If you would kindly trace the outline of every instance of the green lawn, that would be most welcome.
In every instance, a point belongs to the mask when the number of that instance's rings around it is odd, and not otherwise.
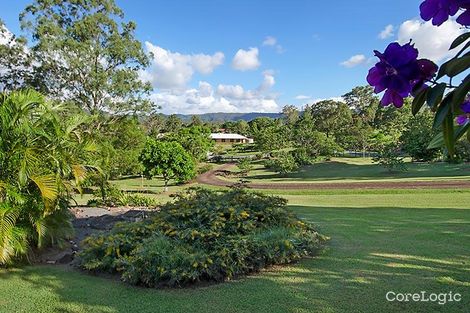
[[[299,171],[282,176],[269,170],[265,169],[261,161],[254,163],[254,170],[245,178],[252,182],[259,183],[263,183],[316,182],[347,182],[370,181],[399,181],[422,180],[447,180],[470,179],[470,164],[428,163],[416,163],[406,162],[408,171],[391,173],[384,168],[377,164],[374,164],[370,158],[334,158],[330,161],[321,162],[310,166],[303,166]],[[233,171],[238,171],[235,166]],[[235,180],[238,178],[229,178]]]
[[[234,312],[464,312],[470,307],[470,252],[468,244],[470,240],[470,191],[434,190],[375,190],[366,192],[332,191],[294,191],[287,195],[292,209],[306,219],[315,222],[321,231],[332,238],[324,254],[316,258],[305,260],[297,264],[275,269],[236,281],[195,289],[173,290],[153,290],[129,287],[117,281],[88,275],[66,268],[46,266],[39,266],[0,271],[0,312]],[[422,290],[439,293],[451,291],[462,293],[462,302],[442,305],[428,303],[388,303],[385,299],[386,292],[418,292]]]
[[[150,180],[139,178],[128,178],[115,180],[111,180],[110,183],[114,184],[120,189],[124,191],[132,192],[141,193],[145,192],[145,196],[157,199],[159,202],[163,203],[171,200],[171,195],[180,192],[189,187],[198,185],[197,183],[193,183],[182,185],[177,185],[172,182],[170,182],[167,192],[164,192],[164,182],[162,178],[156,177]],[[87,201],[94,196],[90,194],[77,195],[76,194],[74,198],[78,205],[86,205]]]

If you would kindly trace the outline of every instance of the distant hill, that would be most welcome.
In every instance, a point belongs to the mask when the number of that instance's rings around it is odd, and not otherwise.
[[[233,121],[244,120],[248,122],[256,118],[261,117],[277,118],[281,117],[282,113],[264,113],[252,112],[250,113],[216,113],[194,114],[194,115],[199,116],[203,121],[210,122],[216,122]],[[177,114],[177,116],[185,122],[190,120],[193,115]]]

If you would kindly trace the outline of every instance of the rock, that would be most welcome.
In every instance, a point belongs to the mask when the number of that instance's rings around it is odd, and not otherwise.
[[[60,264],[65,264],[69,263],[73,261],[74,257],[73,253],[67,253],[65,254],[59,259],[56,261]]]

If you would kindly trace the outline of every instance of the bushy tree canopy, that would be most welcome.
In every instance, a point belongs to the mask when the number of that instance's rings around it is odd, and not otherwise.
[[[34,77],[33,86],[53,98],[72,102],[90,113],[107,112],[121,113],[126,112],[138,112],[148,110],[151,104],[147,97],[151,87],[149,83],[144,83],[139,77],[139,71],[148,66],[149,60],[140,43],[134,36],[136,26],[134,22],[125,22],[123,13],[113,0],[72,1],[36,0],[20,14],[21,28],[28,32],[32,41],[31,51],[33,59]]]
[[[169,181],[173,179],[179,182],[185,182],[193,178],[195,174],[195,165],[191,156],[178,142],[172,141],[158,141],[151,138],[148,138],[140,158],[144,166],[144,175],[148,178],[152,178],[153,176],[162,175],[165,182],[165,187],[167,187]]]

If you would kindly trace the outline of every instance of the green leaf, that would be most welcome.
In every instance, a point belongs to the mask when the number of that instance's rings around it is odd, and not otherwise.
[[[453,102],[453,108],[456,109],[463,103],[468,94],[470,90],[470,75],[468,75],[462,82],[454,91],[454,94],[452,102]]]
[[[469,68],[470,64],[470,55],[467,54],[463,56],[462,57],[453,59],[449,61],[446,67],[446,73],[449,77],[453,77],[461,73]]]
[[[457,47],[466,41],[470,38],[470,32],[467,32],[457,37],[452,43],[449,49],[450,50],[451,50]]]
[[[435,116],[433,124],[433,128],[437,129],[441,126],[444,121],[446,117],[450,111],[453,95],[453,91],[446,95],[444,99],[439,106],[435,115]]]
[[[440,148],[444,146],[444,137],[443,132],[439,132],[439,133],[435,135],[429,144],[427,148],[427,149],[431,149]],[[465,124],[467,125],[462,125],[455,128],[454,129],[454,142],[456,142],[467,132],[470,127],[470,123]],[[467,135],[468,137],[470,134],[470,132],[468,132]]]
[[[470,127],[470,123],[467,123],[467,124],[459,126],[457,128],[454,135],[454,141],[456,142],[467,132]],[[467,134],[468,136],[470,133],[469,131]]]
[[[447,67],[449,62],[453,60],[452,59],[442,64],[439,68],[438,75],[437,73],[436,80],[438,80],[444,76],[446,75],[447,71]]]
[[[448,151],[448,152],[450,159],[453,159],[455,154],[455,150],[454,131],[454,121],[453,116],[451,112],[449,112],[444,120],[444,123],[442,124],[443,136],[445,145]]]
[[[424,89],[418,93],[413,100],[412,105],[412,114],[415,115],[417,114],[424,104],[426,99],[426,94],[427,96],[428,89]]]
[[[458,57],[467,50],[470,46],[470,41],[468,42],[467,42],[463,48],[457,53],[455,57]]]
[[[431,108],[435,108],[442,100],[446,87],[446,83],[440,83],[432,88],[428,91],[426,101],[429,107]]]
[[[444,145],[444,139],[443,132],[438,132],[440,133],[436,134],[428,145],[427,149],[431,149],[440,148]]]

